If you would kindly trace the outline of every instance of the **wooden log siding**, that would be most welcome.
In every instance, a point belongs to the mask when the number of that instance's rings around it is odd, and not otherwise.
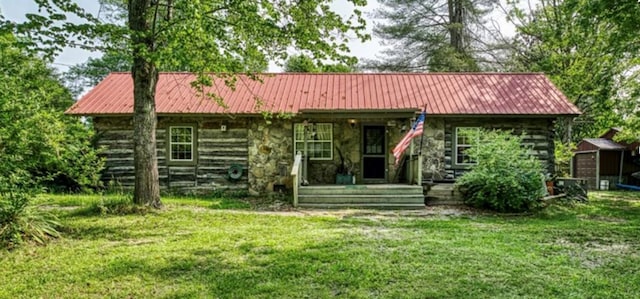
[[[469,119],[451,118],[445,119],[445,170],[447,177],[453,178],[457,178],[467,171],[468,167],[455,165],[454,161],[455,157],[454,148],[454,131],[456,127],[479,127],[487,129],[498,129],[508,131],[513,130],[514,134],[526,133],[522,144],[531,148],[530,153],[538,158],[542,163],[547,172],[552,174],[555,172],[554,163],[554,119],[546,118],[473,118]]]
[[[220,131],[220,120],[209,121],[204,119],[176,118],[159,118],[159,127],[156,132],[158,168],[160,184],[162,189],[180,192],[204,192],[222,189],[246,190],[248,186],[247,163],[248,158],[247,137],[247,130],[242,122],[223,121],[227,126],[227,131]],[[94,119],[94,125],[99,139],[97,145],[103,148],[103,155],[106,159],[105,168],[102,174],[102,179],[107,186],[111,185],[118,186],[128,189],[134,187],[133,142],[133,134],[129,120],[121,117],[102,117]],[[197,161],[192,165],[173,165],[167,160],[168,150],[168,127],[175,124],[193,124],[197,130],[197,141],[195,145]],[[235,164],[243,166],[243,176],[237,181],[228,180],[228,168]]]

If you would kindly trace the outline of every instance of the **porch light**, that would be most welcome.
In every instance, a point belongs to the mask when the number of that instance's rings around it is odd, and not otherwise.
[[[350,125],[351,129],[355,129],[356,125],[356,120],[354,119],[349,119],[348,121]]]

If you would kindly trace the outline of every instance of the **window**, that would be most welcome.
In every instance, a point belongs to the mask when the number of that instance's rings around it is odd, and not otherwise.
[[[169,146],[170,156],[170,161],[187,162],[193,161],[193,148],[194,136],[193,127],[189,126],[170,126]]]
[[[307,144],[309,157],[313,160],[333,160],[333,123],[315,123],[307,125]],[[305,141],[305,127],[303,123],[294,124],[294,154],[299,151],[304,153],[305,149],[304,139]]]
[[[470,148],[477,143],[473,136],[479,132],[479,128],[475,127],[457,127],[455,134],[455,145],[454,152],[456,156],[455,159],[457,165],[471,165],[476,163],[472,160],[466,152]]]

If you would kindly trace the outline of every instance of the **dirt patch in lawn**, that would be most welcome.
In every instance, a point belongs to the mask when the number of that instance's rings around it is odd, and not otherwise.
[[[388,210],[366,209],[297,209],[290,206],[286,208],[281,204],[278,209],[259,209],[255,212],[264,214],[288,216],[318,216],[335,217],[340,219],[349,218],[364,218],[372,220],[378,219],[380,220],[398,218],[420,218],[474,216],[483,215],[487,212],[463,206],[456,205],[452,206],[427,206],[423,209],[407,210]]]
[[[624,223],[628,222],[628,220],[620,218],[604,216],[596,215],[589,215],[587,216],[580,217],[580,218],[588,220],[599,221],[599,222],[618,223]]]
[[[606,265],[613,260],[620,258],[624,258],[634,254],[630,244],[622,243],[608,243],[605,239],[604,242],[594,241],[589,241],[582,243],[574,242],[562,238],[557,240],[554,244],[562,246],[568,250],[568,254],[571,258],[577,260],[584,268],[593,269]]]

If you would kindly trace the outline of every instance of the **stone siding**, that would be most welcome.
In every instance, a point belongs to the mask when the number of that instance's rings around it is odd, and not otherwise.
[[[335,184],[336,178],[336,170],[340,163],[340,159],[337,148],[341,150],[345,158],[351,166],[357,184],[363,183],[362,164],[362,129],[363,125],[385,126],[386,155],[385,160],[386,170],[386,181],[389,182],[400,180],[396,175],[395,161],[391,151],[404,135],[407,132],[401,130],[402,126],[409,127],[409,119],[385,118],[363,118],[358,120],[353,128],[347,119],[313,119],[312,122],[329,122],[334,124],[334,149],[333,160],[327,161],[309,160],[309,180],[311,184]]]
[[[446,178],[445,155],[445,122],[443,118],[431,117],[428,116],[425,121],[422,145],[423,165],[423,179],[441,180]],[[413,153],[418,154],[419,146],[417,146]],[[419,138],[416,138],[416,144],[420,144]]]
[[[261,118],[253,118],[248,123],[248,164],[250,165],[248,182],[250,194],[257,195],[274,191],[274,185],[284,185],[289,191],[293,187],[290,174],[294,158],[293,149],[293,126],[290,120],[273,120],[269,123]]]

